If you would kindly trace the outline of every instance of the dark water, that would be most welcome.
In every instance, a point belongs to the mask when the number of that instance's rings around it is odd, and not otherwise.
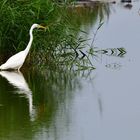
[[[139,73],[140,69],[139,63],[140,57],[139,53],[140,49],[139,45],[140,41],[139,37],[140,33],[139,25],[140,21],[140,16],[138,12],[140,7],[140,3],[138,1],[134,1],[131,9],[125,8],[123,4],[119,3],[115,4],[110,4],[110,13],[102,27],[98,32],[94,44],[97,51],[96,57],[91,60],[97,69],[88,74],[88,72],[64,71],[53,71],[46,70],[40,71],[36,70],[24,71],[22,73],[12,72],[0,72],[0,139],[5,140],[31,140],[29,139],[38,140],[94,140],[92,139],[101,140],[140,140],[140,91],[139,87],[140,79]],[[91,21],[87,21],[90,23],[82,26],[82,28],[87,30],[89,34],[85,38],[93,38],[93,34],[96,25]],[[120,48],[124,47],[127,53],[120,57],[119,50],[116,50],[110,54],[111,48]],[[103,54],[98,50],[107,49],[108,53]],[[87,43],[91,44],[92,40]]]

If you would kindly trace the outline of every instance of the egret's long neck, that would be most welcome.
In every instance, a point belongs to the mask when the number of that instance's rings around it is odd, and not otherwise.
[[[34,28],[31,27],[29,34],[30,35],[30,39],[28,44],[25,50],[26,55],[27,55],[31,47],[33,39],[33,33],[32,33]]]

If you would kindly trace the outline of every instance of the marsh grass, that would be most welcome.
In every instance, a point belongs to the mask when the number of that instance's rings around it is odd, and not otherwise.
[[[27,44],[29,40],[29,30],[32,24],[35,23],[43,24],[48,26],[48,30],[46,32],[39,30],[34,30],[34,39],[31,50],[26,62],[28,66],[37,66],[41,68],[47,65],[52,67],[64,66],[64,65],[69,67],[74,66],[78,67],[81,65],[81,69],[85,69],[89,67],[93,68],[87,54],[86,54],[81,50],[86,47],[85,43],[87,39],[83,39],[79,34],[79,32],[87,33],[80,30],[81,25],[80,20],[77,20],[77,17],[71,12],[76,10],[71,10],[67,4],[71,1],[63,1],[63,7],[61,2],[46,0],[18,0],[14,1],[8,0],[0,0],[0,20],[1,18],[0,27],[0,54],[5,54],[5,57],[3,57],[3,61],[8,57],[19,51],[23,50]],[[103,12],[96,13],[94,10],[89,12],[90,13],[89,18],[92,18],[95,23],[98,18],[98,15]],[[81,17],[81,22],[86,22],[88,18],[85,13],[86,20],[84,17]]]
[[[13,50],[14,49],[18,51],[23,48],[24,48],[26,44],[24,43],[28,42],[28,37],[29,39],[28,32],[29,30],[31,25],[34,23],[42,23],[46,24],[55,17],[55,6],[51,2],[47,1],[46,2],[42,0],[36,0],[28,1],[30,0],[22,1],[18,1],[18,0],[13,2],[6,0],[2,0],[0,3],[0,17],[2,20],[0,24],[0,32],[1,30],[0,37],[0,46],[1,50],[5,50],[7,48],[7,50]],[[51,15],[51,13],[53,10],[54,16]]]

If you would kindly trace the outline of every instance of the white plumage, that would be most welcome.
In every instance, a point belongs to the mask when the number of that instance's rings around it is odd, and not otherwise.
[[[3,70],[12,69],[16,69],[16,70],[18,69],[19,71],[22,66],[28,54],[32,44],[33,38],[33,33],[32,35],[33,29],[38,28],[42,28],[46,29],[46,28],[42,26],[37,24],[33,24],[30,29],[29,35],[30,33],[30,39],[28,44],[25,50],[24,50],[20,52],[19,52],[8,59],[5,63],[0,66],[0,69]]]

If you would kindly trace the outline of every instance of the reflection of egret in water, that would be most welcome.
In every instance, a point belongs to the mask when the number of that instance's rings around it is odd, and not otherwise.
[[[23,74],[21,72],[13,71],[15,72],[11,71],[13,72],[9,71],[0,71],[0,75],[8,80],[9,83],[15,87],[18,88],[17,93],[22,94],[28,99],[29,105],[29,113],[32,121],[33,120],[34,120],[35,115],[35,111],[33,107],[32,92],[28,86],[28,85],[25,79],[24,78]]]

